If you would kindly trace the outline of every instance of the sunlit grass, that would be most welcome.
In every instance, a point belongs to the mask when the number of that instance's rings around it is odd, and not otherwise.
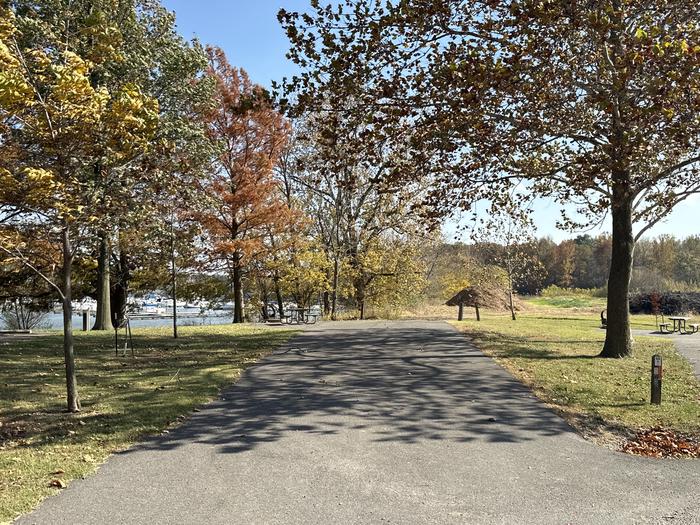
[[[531,304],[538,306],[558,308],[597,308],[603,310],[606,306],[606,298],[594,297],[589,295],[575,294],[562,294],[555,296],[537,296],[529,297],[525,300]]]
[[[234,381],[245,367],[288,339],[293,332],[288,330],[256,328],[248,326],[221,325],[201,327],[182,327],[179,340],[172,340],[169,328],[138,329],[133,332],[137,357],[115,357],[113,335],[108,333],[75,333],[79,390],[83,409],[79,415],[65,414],[65,383],[60,333],[54,333],[21,340],[6,340],[0,344],[0,471],[0,523],[4,523],[35,506],[41,499],[55,491],[49,484],[54,478],[66,481],[88,475],[111,453],[125,448],[145,435],[157,433],[217,394],[221,387]]]
[[[622,425],[631,429],[660,425],[680,431],[700,434],[700,384],[694,376],[691,365],[676,352],[672,341],[654,337],[636,337],[633,356],[622,359],[604,359],[596,357],[602,348],[605,332],[600,327],[600,320],[593,315],[570,315],[562,310],[560,314],[524,314],[515,322],[504,315],[484,314],[481,323],[471,319],[454,325],[467,333],[482,350],[494,357],[517,377],[530,386],[540,398],[559,407],[565,412],[599,418],[612,425]],[[654,353],[663,355],[664,365],[663,402],[661,406],[649,405],[651,357]],[[633,328],[653,330],[654,316],[633,316]]]

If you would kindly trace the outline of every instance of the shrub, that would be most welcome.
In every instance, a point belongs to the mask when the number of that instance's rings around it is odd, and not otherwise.
[[[551,285],[543,290],[542,289],[541,295],[544,297],[577,296],[582,297],[596,297],[595,293],[596,289],[570,288],[563,288],[556,285]]]
[[[2,307],[0,315],[4,328],[11,330],[29,330],[43,327],[45,323],[48,313],[46,309],[46,305],[35,303],[28,299],[20,298],[7,301]]]
[[[665,291],[688,292],[697,291],[697,287],[694,283],[678,281],[660,274],[657,270],[644,267],[633,268],[633,273],[630,285],[630,292],[637,294],[649,293],[655,291]]]
[[[664,293],[653,292],[649,293],[641,293],[630,296],[630,313],[636,313],[654,314],[656,310],[666,315],[670,315],[694,312],[695,313],[700,313],[700,292],[668,292]]]
[[[591,291],[593,297],[602,298],[607,298],[608,292],[608,290],[607,285],[602,287],[596,288]]]

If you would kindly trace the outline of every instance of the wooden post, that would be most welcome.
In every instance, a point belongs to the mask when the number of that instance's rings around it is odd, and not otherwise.
[[[651,379],[651,404],[661,405],[662,380],[663,371],[662,364],[662,357],[659,355],[652,356]]]
[[[463,321],[464,305],[463,303],[459,303],[458,320],[459,321]]]
[[[478,304],[475,304],[476,318],[477,321],[480,321],[480,312]]]

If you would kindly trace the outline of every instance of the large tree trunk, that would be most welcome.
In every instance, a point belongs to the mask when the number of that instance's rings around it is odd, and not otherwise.
[[[632,342],[631,338],[628,295],[632,269],[634,248],[635,244],[632,223],[632,196],[630,196],[626,185],[618,184],[613,190],[612,215],[612,253],[608,287],[607,313],[608,317],[605,344],[600,356],[605,357],[617,358],[629,355],[632,351]]]
[[[322,297],[323,313],[325,317],[329,316],[331,311],[330,296],[330,292],[326,290],[326,291],[323,292]]]
[[[66,374],[67,396],[67,408],[69,412],[80,412],[80,407],[75,370],[75,364],[72,325],[72,267],[73,257],[69,230],[67,226],[63,228],[62,237],[63,264],[62,273],[62,290],[63,296],[62,300],[64,341],[64,357]]]
[[[243,301],[242,278],[242,270],[238,262],[234,265],[233,274],[234,310],[233,323],[241,323],[244,321],[243,316]]]
[[[330,316],[331,310],[331,299],[329,290],[324,290],[321,295],[321,304],[323,315],[326,319]],[[326,277],[328,282],[332,282],[333,276],[332,272],[329,267],[326,271]]]
[[[118,266],[118,274],[116,279],[112,279],[111,303],[112,311],[112,323],[114,327],[122,326],[125,320],[129,289],[129,282],[131,278],[129,264],[129,257],[124,248],[120,246]]]
[[[92,330],[107,330],[112,328],[112,323],[110,293],[110,253],[109,236],[105,233],[100,233],[100,240],[97,276],[98,274],[97,289],[97,306],[95,323]]]
[[[462,303],[459,304],[458,317],[458,321],[463,321],[464,313],[464,304]]]
[[[360,320],[365,320],[365,299],[366,301],[365,292],[365,282],[363,277],[360,277],[355,283],[355,293],[356,303],[359,310],[359,316]]]
[[[264,279],[261,279],[256,282],[259,296],[260,300],[260,308],[259,312],[262,320],[266,321],[270,318],[268,310],[268,306],[269,292],[267,285]]]

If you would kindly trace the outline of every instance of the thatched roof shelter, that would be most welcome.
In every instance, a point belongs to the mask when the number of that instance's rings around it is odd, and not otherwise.
[[[472,307],[484,305],[484,294],[479,290],[473,287],[467,287],[459,292],[446,302],[446,306],[465,306]]]
[[[461,304],[467,307],[481,307],[498,310],[504,309],[508,308],[508,299],[507,292],[501,288],[467,287],[459,292],[446,302],[446,306],[458,306]]]
[[[455,306],[459,307],[458,320],[462,320],[464,307],[472,307],[476,309],[477,321],[480,317],[479,308],[485,308],[499,310],[507,309],[509,303],[508,295],[504,290],[497,288],[467,287],[456,294],[444,304],[448,306]]]

